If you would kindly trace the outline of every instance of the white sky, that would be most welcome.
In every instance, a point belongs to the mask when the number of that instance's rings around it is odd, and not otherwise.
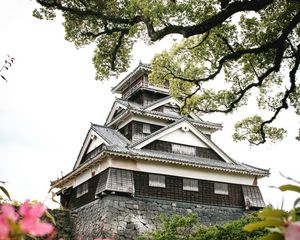
[[[42,201],[46,198],[50,182],[58,177],[71,171],[91,122],[103,125],[114,99],[109,89],[117,83],[117,79],[103,83],[94,80],[95,72],[91,61],[93,52],[92,47],[77,50],[73,44],[64,40],[64,32],[60,18],[54,21],[41,21],[31,16],[35,5],[34,1],[24,0],[0,0],[0,67],[9,53],[17,62],[7,71],[2,72],[8,79],[8,83],[0,79],[0,181],[7,181],[6,186],[14,199],[22,201],[28,198]],[[271,168],[271,176],[259,181],[265,201],[280,207],[282,200],[282,193],[268,186],[277,186],[288,181],[279,176],[279,172],[299,180],[299,149],[300,143],[294,140],[299,122],[294,114],[284,113],[278,120],[279,125],[287,127],[290,135],[283,142],[256,147],[251,147],[246,143],[234,143],[231,138],[234,122],[247,114],[248,110],[227,117],[215,116],[214,122],[223,122],[224,127],[223,131],[213,134],[213,139],[228,155],[237,160],[263,168]],[[169,47],[168,41],[164,41],[151,47],[140,44],[134,50],[131,69],[137,66],[139,60],[146,63],[150,62],[153,53],[161,49]],[[294,194],[285,194],[284,200],[286,208],[290,206],[295,198]],[[47,200],[47,204],[52,206],[51,202]]]

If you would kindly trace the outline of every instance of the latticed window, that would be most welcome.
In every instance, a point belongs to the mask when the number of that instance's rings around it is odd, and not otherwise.
[[[88,193],[88,182],[86,182],[82,184],[77,187],[76,197],[79,197],[87,193]]]
[[[183,190],[192,191],[198,191],[196,192],[200,191],[198,189],[198,180],[192,179],[183,179]]]
[[[196,155],[196,148],[192,146],[189,146],[177,144],[172,144],[172,152],[175,153],[194,156]]]
[[[165,188],[166,187],[165,182],[165,176],[161,175],[151,174],[149,174],[149,186],[156,187],[161,187]]]
[[[150,134],[151,133],[150,126],[149,124],[143,123],[143,133],[148,134]]]
[[[214,193],[217,194],[228,195],[228,184],[224,183],[214,183]]]

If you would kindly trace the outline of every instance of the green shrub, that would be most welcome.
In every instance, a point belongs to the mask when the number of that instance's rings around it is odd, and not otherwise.
[[[192,215],[183,216],[175,215],[169,218],[165,217],[166,216],[161,217],[162,223],[162,228],[158,230],[146,233],[136,239],[141,240],[205,240],[253,240],[257,239],[265,234],[265,231],[255,231],[250,233],[243,230],[244,226],[250,223],[258,221],[258,217],[254,214],[248,215],[239,219],[241,220],[227,222],[221,225],[216,225],[209,227],[205,227],[200,224],[197,219],[196,215],[190,214]]]

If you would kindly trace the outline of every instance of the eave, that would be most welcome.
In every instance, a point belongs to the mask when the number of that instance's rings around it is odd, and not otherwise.
[[[51,188],[63,188],[65,184],[72,180],[85,171],[96,165],[106,157],[109,156],[115,156],[133,159],[148,161],[165,163],[174,164],[187,167],[192,167],[200,169],[205,169],[209,170],[240,174],[251,176],[255,176],[261,178],[270,175],[269,170],[255,168],[262,173],[256,172],[251,172],[243,170],[231,169],[213,166],[209,166],[204,164],[197,164],[184,162],[176,160],[167,159],[155,157],[143,156],[132,153],[127,153],[115,151],[105,149],[98,154],[95,158],[91,160],[86,162],[60,179],[51,182]]]
[[[152,112],[145,111],[140,111],[132,109],[128,109],[123,113],[121,114],[112,121],[105,125],[109,127],[110,127],[114,125],[115,123],[119,122],[120,119],[124,119],[129,116],[134,114],[144,116],[170,121],[175,121],[179,119],[179,117],[173,116],[175,117],[170,116],[166,116],[159,112],[152,111]],[[198,126],[208,128],[214,130],[213,132],[217,131],[222,129],[222,124],[214,123],[203,122],[194,120],[191,120],[192,123]]]

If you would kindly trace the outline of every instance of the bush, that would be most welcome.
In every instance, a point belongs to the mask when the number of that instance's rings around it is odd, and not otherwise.
[[[250,233],[243,230],[243,227],[248,224],[253,222],[257,222],[259,219],[256,214],[251,214],[241,218],[240,220],[227,222],[221,225],[216,225],[209,227],[205,227],[200,224],[197,219],[196,215],[190,214],[192,215],[183,216],[175,215],[169,218],[165,216],[161,216],[162,224],[162,228],[158,230],[147,233],[137,238],[139,240],[206,240],[253,240],[257,239],[267,233],[263,230],[254,231]]]

